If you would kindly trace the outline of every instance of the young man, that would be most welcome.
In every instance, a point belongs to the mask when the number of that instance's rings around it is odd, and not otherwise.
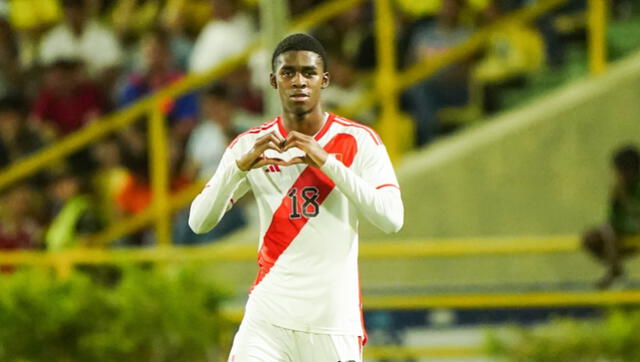
[[[278,92],[282,106],[282,116],[242,134],[230,143],[213,177],[192,203],[189,224],[194,232],[201,233],[210,230],[238,198],[251,189],[257,200],[261,223],[258,275],[252,287],[244,318],[235,338],[229,361],[239,362],[256,361],[342,361],[361,361],[361,349],[366,339],[362,317],[357,260],[358,250],[358,220],[362,216],[386,232],[397,232],[403,224],[403,207],[397,180],[385,148],[377,134],[369,128],[335,115],[322,112],[320,101],[321,90],[329,85],[325,51],[320,43],[309,35],[295,34],[284,39],[273,52],[270,83]]]
[[[625,146],[616,151],[612,160],[612,164],[615,174],[615,183],[611,194],[609,210],[609,219],[606,224],[588,231],[583,237],[582,241],[584,248],[607,268],[605,275],[598,282],[596,286],[601,289],[605,289],[611,287],[615,281],[624,276],[623,259],[637,252],[637,245],[625,245],[625,239],[640,236],[640,151],[634,146]]]

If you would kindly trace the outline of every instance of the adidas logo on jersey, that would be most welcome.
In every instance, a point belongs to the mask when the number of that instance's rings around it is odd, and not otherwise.
[[[281,172],[281,170],[279,166],[277,165],[270,165],[264,169],[266,173],[273,172]]]

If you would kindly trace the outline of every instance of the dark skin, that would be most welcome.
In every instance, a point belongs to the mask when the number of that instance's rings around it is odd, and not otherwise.
[[[329,73],[325,71],[322,59],[318,54],[310,51],[289,51],[279,55],[276,59],[274,72],[270,74],[270,83],[278,92],[282,108],[282,117],[284,126],[288,134],[285,140],[273,131],[257,139],[252,149],[237,161],[238,168],[245,171],[271,164],[285,166],[302,163],[319,168],[326,162],[328,154],[316,141],[313,136],[321,129],[324,119],[324,113],[321,107],[320,97],[321,91],[329,85]],[[302,150],[307,154],[303,157],[297,157],[285,162],[277,158],[268,158],[263,155],[268,148],[277,152],[284,152],[294,147]]]
[[[608,288],[614,281],[617,278],[623,274],[623,267],[622,263],[624,258],[633,254],[634,250],[623,247],[621,237],[611,224],[608,223],[604,225],[589,231],[583,236],[582,243],[585,248],[599,261],[603,263],[608,269],[606,275],[596,284],[600,288]],[[614,170],[616,178],[616,183],[613,188],[612,197],[612,202],[623,204],[627,202],[630,194],[638,184],[639,176],[636,169],[616,168]]]

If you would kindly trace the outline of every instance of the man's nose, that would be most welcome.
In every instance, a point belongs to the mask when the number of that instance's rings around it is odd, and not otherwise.
[[[296,74],[293,79],[293,86],[302,88],[306,87],[306,80],[304,76],[300,73],[296,73]]]

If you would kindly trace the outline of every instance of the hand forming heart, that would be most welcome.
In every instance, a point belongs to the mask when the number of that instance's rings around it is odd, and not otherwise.
[[[247,171],[253,168],[257,168],[272,164],[283,166],[287,166],[302,163],[318,168],[322,166],[326,160],[328,155],[326,151],[318,144],[314,138],[296,131],[291,131],[285,140],[274,132],[269,133],[256,139],[253,148],[237,161],[237,165],[242,171]],[[305,152],[305,156],[295,157],[287,161],[285,161],[279,158],[267,157],[263,154],[267,150],[273,150],[277,152],[285,152],[295,146]]]

